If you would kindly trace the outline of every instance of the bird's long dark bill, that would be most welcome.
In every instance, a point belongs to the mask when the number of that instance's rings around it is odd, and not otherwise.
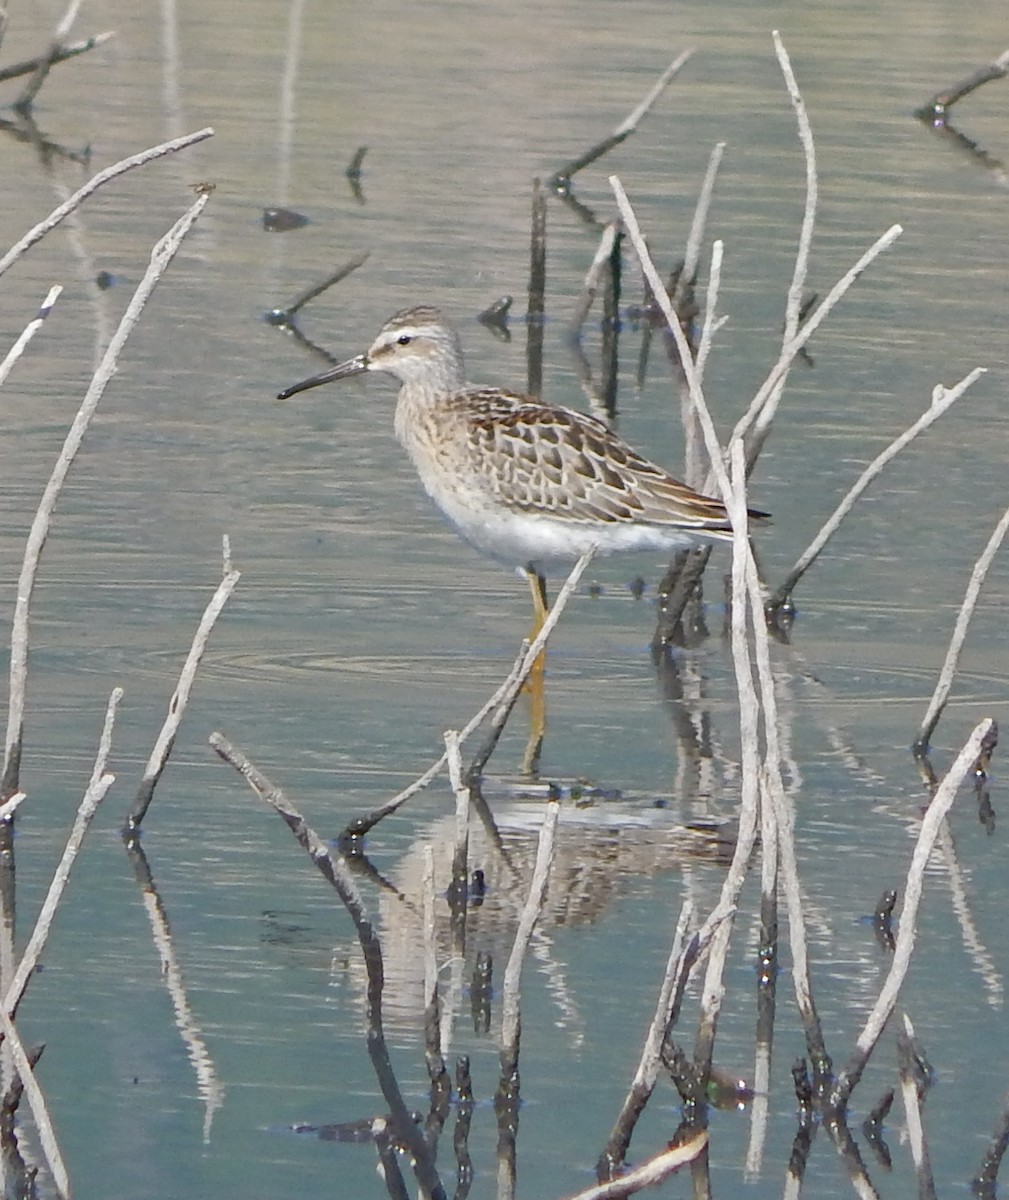
[[[329,382],[346,378],[360,374],[368,370],[367,355],[361,354],[327,369],[319,374],[308,378],[278,393],[277,398],[283,400],[301,392]]]

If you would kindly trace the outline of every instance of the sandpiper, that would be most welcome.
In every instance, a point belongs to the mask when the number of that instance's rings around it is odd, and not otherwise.
[[[437,308],[417,305],[392,315],[367,351],[283,390],[277,398],[284,399],[309,388],[369,371],[386,371],[401,381],[394,426],[429,495],[466,540],[485,554],[524,570],[529,578],[539,621],[545,612],[544,573],[554,566],[573,561],[590,548],[603,555],[620,550],[671,551],[714,539],[731,538],[731,526],[722,501],[701,495],[637,453],[600,421],[587,414],[496,387],[468,385],[459,337]],[[767,514],[751,510],[750,518],[760,524]]]
[[[602,422],[580,411],[540,401],[502,388],[468,385],[459,337],[436,308],[421,305],[399,311],[387,321],[368,350],[280,392],[280,400],[321,384],[371,371],[386,371],[401,381],[394,426],[429,495],[467,541],[490,556],[526,571],[535,606],[534,637],[546,616],[545,571],[576,559],[591,548],[604,555],[619,550],[669,551],[731,536],[731,526],[721,501],[701,495],[631,449]],[[535,778],[546,726],[542,654],[528,680],[532,702],[531,730],[523,770]],[[751,510],[750,517],[759,524],[767,515]]]

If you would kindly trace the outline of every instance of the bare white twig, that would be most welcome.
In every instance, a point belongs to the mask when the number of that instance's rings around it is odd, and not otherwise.
[[[53,1184],[61,1200],[69,1200],[70,1192],[69,1178],[44,1098],[23,1043],[15,1026],[4,1009],[0,1005],[0,1029],[16,1070],[22,1082],[46,1161],[53,1178]]]
[[[54,55],[49,50],[40,58],[25,60],[0,68],[0,83],[5,81],[35,72],[43,58],[51,57],[52,66],[97,48],[115,36],[114,32],[106,31],[75,42],[64,43]],[[0,6],[0,40],[6,13],[6,6]]]
[[[612,253],[618,227],[616,222],[610,222],[604,228],[592,262],[586,276],[582,291],[570,326],[572,333],[578,333],[583,326],[597,294],[600,276]]]
[[[240,579],[240,572],[232,568],[224,577],[204,611],[168,707],[168,711],[151,752],[137,795],[127,819],[127,828],[134,829],[140,825],[149,806],[155,789],[170,755],[177,732],[185,712],[199,665],[216,621]]]
[[[117,709],[124,693],[118,686],[111,694],[90,780],[78,810],[73,827],[26,946],[2,1001],[2,1007],[10,1017],[14,1017],[28,983],[36,968],[49,935],[53,920],[69,879],[71,870],[85,835],[100,803],[116,777],[105,770],[111,747],[111,738]]]
[[[683,52],[668,66],[645,98],[611,134],[576,158],[567,163],[556,171],[550,181],[552,187],[566,189],[573,175],[625,140],[634,130],[674,77],[695,51],[691,48]]]
[[[688,283],[695,278],[700,260],[705,230],[713,196],[715,183],[725,148],[725,143],[716,143],[712,150],[695,209],[685,248],[683,273],[681,277]]]
[[[21,356],[30,341],[48,316],[62,291],[62,285],[55,285],[49,291],[35,318],[32,319],[19,336],[0,365],[0,385],[4,384],[14,365]]]
[[[913,1060],[912,1045],[915,1036],[913,1024],[907,1014],[903,1014],[903,1026],[902,1035],[898,1040],[898,1058],[900,1066],[901,1095],[905,1112],[908,1136],[917,1179],[919,1200],[935,1200],[936,1192],[922,1116],[922,1106],[918,1083],[911,1065]]]
[[[709,1135],[705,1129],[696,1134],[688,1141],[662,1151],[621,1176],[606,1183],[585,1190],[574,1195],[570,1200],[620,1200],[645,1188],[657,1185],[673,1171],[693,1161],[706,1147]]]
[[[678,72],[694,53],[693,48],[688,48],[668,65],[650,91],[634,110],[613,131],[613,137],[622,137],[634,130],[658,99]]]
[[[773,608],[783,603],[788,598],[803,575],[816,559],[861,495],[891,460],[919,434],[928,428],[986,371],[977,367],[951,389],[935,388],[930,406],[917,421],[892,442],[869,464],[806,549],[800,556],[782,583],[768,600],[768,607]]]
[[[427,1012],[436,1001],[438,982],[437,955],[437,946],[435,932],[435,887],[434,852],[433,847],[429,842],[423,848],[422,907],[423,934],[424,944],[424,1007]]]
[[[91,382],[83,402],[71,426],[44,491],[30,529],[18,582],[11,641],[9,703],[2,786],[4,791],[16,790],[19,771],[27,681],[29,610],[41,554],[47,538],[54,508],[66,477],[83,441],[87,429],[108,383],[114,374],[119,355],[155,287],[208,200],[208,195],[201,195],[188,211],[154,247],[148,267],[130,302]]]
[[[903,904],[891,966],[874,1005],[857,1040],[852,1060],[839,1075],[831,1099],[834,1108],[846,1103],[895,1005],[909,966],[915,943],[917,914],[922,895],[925,870],[943,819],[955,800],[958,789],[973,769],[983,749],[990,745],[996,731],[995,722],[986,717],[974,729],[936,791],[922,822],[905,883]]]
[[[463,780],[463,770],[459,734],[453,730],[447,730],[444,735],[448,760],[449,777],[455,798],[455,825],[454,829],[450,893],[454,921],[465,921],[468,868],[469,826],[471,799],[470,790]],[[460,931],[458,950],[458,958],[463,958],[462,931]],[[443,1044],[446,1048],[451,1029],[446,1029]]]
[[[1009,509],[1007,509],[993,531],[984,549],[976,562],[967,586],[944,662],[932,697],[913,747],[916,753],[923,754],[927,752],[929,742],[947,703],[970,622],[976,607],[982,587],[993,560],[1009,529]]]
[[[33,245],[77,208],[84,200],[105,183],[131,169],[204,140],[215,133],[210,126],[193,133],[168,141],[128,157],[99,172],[46,218],[27,233],[0,259],[0,276]]]
[[[740,545],[745,592],[739,599],[748,606],[753,634],[754,656],[760,693],[759,709],[764,735],[764,756],[760,771],[761,812],[770,807],[774,820],[766,825],[768,834],[773,829],[777,842],[777,864],[787,906],[793,982],[798,1010],[803,1020],[815,1072],[825,1058],[822,1031],[813,1001],[798,867],[794,839],[794,822],[782,779],[778,713],[767,628],[763,616],[763,603],[757,571],[749,541]],[[733,504],[734,548],[743,540],[734,532],[746,517],[745,479],[746,475],[745,453],[741,441],[731,445],[731,462],[735,487]]]
[[[776,29],[772,34],[775,50],[795,113],[806,166],[806,199],[792,279],[787,293],[783,340],[783,349],[794,339],[798,330],[802,299],[814,229],[818,192],[815,146],[808,116],[788,55],[779,33]],[[767,396],[762,408],[755,416],[753,432],[753,459],[759,451],[761,439],[765,437],[776,411],[787,380],[788,367],[786,367]],[[748,463],[748,468],[752,470],[752,459]]]
[[[523,960],[534,928],[542,911],[548,878],[552,864],[555,834],[560,810],[557,801],[549,801],[546,806],[544,817],[540,830],[536,857],[528,895],[519,920],[513,945],[504,974],[501,999],[502,1023],[501,1037],[503,1073],[510,1076],[517,1066],[520,1031],[520,989]]]
[[[601,1158],[611,1172],[623,1162],[637,1121],[651,1095],[658,1077],[663,1040],[670,1022],[677,982],[682,972],[686,933],[693,916],[693,904],[688,898],[681,908],[652,1020],[647,1031],[638,1065],[629,1090]]]
[[[0,821],[4,821],[13,815],[27,797],[27,793],[19,792],[12,796],[0,806]]]
[[[740,419],[734,429],[730,441],[747,436],[782,377],[787,374],[792,361],[833,308],[876,257],[889,247],[903,231],[901,225],[895,224],[875,241],[833,287],[828,294],[807,319],[795,336],[782,349],[780,356],[756,394],[747,411]]]
[[[730,494],[730,486],[717,437],[701,389],[692,354],[682,329],[667,295],[662,281],[652,261],[635,214],[619,178],[614,175],[609,177],[609,183],[614,192],[621,215],[654,299],[662,312],[676,344],[691,401],[697,411],[713,471],[723,496],[727,501]],[[708,309],[713,312],[715,305],[709,287]]]
[[[493,712],[492,725],[505,720],[514,701],[562,614],[582,575],[592,559],[595,551],[590,551],[578,560],[557,595],[536,638],[529,644],[524,643],[516,660],[505,679],[488,700],[474,715],[459,732],[460,746]],[[348,833],[355,835],[364,833],[380,820],[394,812],[416,793],[426,788],[447,764],[447,750],[419,777],[385,804],[348,826]]]

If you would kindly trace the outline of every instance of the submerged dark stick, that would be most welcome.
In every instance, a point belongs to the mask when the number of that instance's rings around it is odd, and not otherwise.
[[[1005,51],[993,63],[980,68],[965,80],[937,94],[915,111],[914,115],[924,121],[938,125],[944,125],[949,117],[949,111],[952,105],[985,83],[1004,77],[1009,73],[1009,51]]]
[[[622,234],[618,229],[609,255],[606,285],[603,291],[603,313],[601,359],[601,399],[607,415],[611,418],[615,417],[618,388],[620,315],[622,272]]]
[[[461,1054],[456,1065],[457,1114],[455,1128],[453,1134],[453,1148],[457,1162],[456,1175],[457,1183],[453,1200],[466,1200],[472,1185],[473,1173],[472,1159],[469,1151],[468,1140],[471,1126],[474,1103],[469,1057]]]
[[[1009,1144],[1009,1095],[1004,1102],[1005,1106],[994,1132],[978,1173],[971,1179],[971,1187],[974,1194],[980,1200],[997,1200],[997,1179],[1001,1163]]]
[[[56,29],[48,52],[38,57],[36,69],[13,105],[14,110],[24,115],[31,109],[32,105],[60,52],[79,11],[81,0],[71,0]]]
[[[704,572],[712,550],[710,544],[677,553],[660,583],[658,614],[651,648],[655,650],[674,641],[678,635],[685,610],[692,598],[699,593]]]
[[[342,855],[333,854],[281,791],[236,747],[219,732],[214,732],[208,741],[219,756],[239,771],[256,794],[279,814],[315,865],[336,891],[353,921],[361,948],[367,973],[368,1051],[393,1122],[395,1136],[411,1152],[418,1181],[424,1193],[433,1200],[445,1200],[446,1194],[425,1141],[419,1132],[403,1097],[392,1067],[384,1035],[382,1007],[384,968],[381,943]]]
[[[54,55],[51,50],[47,55],[19,62],[0,69],[0,83],[37,71],[41,62],[49,60],[50,65],[54,65],[91,50],[103,44],[114,36],[114,32],[104,32],[81,41],[62,45]]]
[[[558,169],[550,179],[549,186],[556,191],[566,191],[574,174],[593,162],[622,142],[634,132],[643,117],[648,113],[667,86],[693,54],[692,48],[683,52],[668,66],[645,98],[611,134],[582,154]]]
[[[370,251],[364,251],[346,262],[333,273],[320,283],[311,286],[301,294],[286,308],[282,310],[273,310],[270,316],[271,320],[282,320],[289,322],[303,306],[342,280],[365,263],[370,255]]]
[[[527,390],[529,395],[538,400],[542,392],[545,301],[546,279],[546,197],[540,181],[537,177],[533,182],[530,252],[530,270],[527,317]]]

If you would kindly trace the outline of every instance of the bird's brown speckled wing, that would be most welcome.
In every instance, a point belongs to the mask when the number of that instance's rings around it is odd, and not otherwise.
[[[591,416],[496,389],[470,389],[453,397],[451,404],[467,426],[466,451],[471,469],[501,506],[514,512],[539,513],[563,520],[615,523],[643,523],[724,532],[731,528],[722,502],[700,495],[636,453],[602,423]]]

